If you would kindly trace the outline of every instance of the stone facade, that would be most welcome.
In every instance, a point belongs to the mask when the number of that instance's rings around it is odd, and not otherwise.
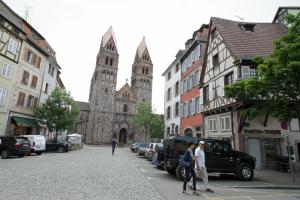
[[[119,55],[116,44],[116,40],[111,27],[110,27],[107,32],[103,35],[99,52],[97,56],[96,66],[91,80],[89,100],[89,116],[85,124],[88,128],[79,130],[76,125],[79,123],[79,118],[75,124],[75,131],[83,135],[87,144],[97,144],[110,143],[113,138],[118,139],[119,143],[132,143],[136,141],[144,141],[144,136],[143,131],[135,129],[131,123],[131,119],[137,109],[137,106],[140,101],[146,101],[151,103],[152,97],[152,79],[153,67],[144,38],[138,47],[132,68],[131,81],[131,86],[127,83],[118,91],[116,90]],[[87,111],[81,108],[81,113],[85,112],[85,116]]]

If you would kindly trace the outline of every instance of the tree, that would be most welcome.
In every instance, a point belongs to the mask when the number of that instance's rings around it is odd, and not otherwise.
[[[274,49],[271,55],[265,59],[259,58],[255,58],[253,61],[258,64],[257,71],[258,71],[257,76],[237,82],[234,85],[225,87],[225,96],[234,98],[238,101],[242,101],[245,106],[245,115],[251,118],[261,114],[270,114],[282,121],[289,121],[294,118],[300,119],[300,12],[296,15],[289,15],[286,19],[289,24],[288,33],[280,38],[280,39],[274,42]]]
[[[39,123],[44,124],[46,124],[49,130],[51,131],[55,131],[57,136],[58,129],[59,130],[65,130],[71,127],[72,127],[73,124],[77,115],[79,114],[79,110],[75,102],[71,96],[70,97],[70,93],[57,87],[52,91],[51,95],[44,104],[34,110],[34,114]]]
[[[147,139],[148,133],[151,138],[157,137],[155,138],[162,138],[163,136],[164,128],[164,124],[160,118],[160,116],[152,113],[152,108],[150,103],[146,102],[142,102],[138,104],[138,108],[137,113],[133,116],[132,121],[133,125],[144,130],[145,136],[145,142]]]

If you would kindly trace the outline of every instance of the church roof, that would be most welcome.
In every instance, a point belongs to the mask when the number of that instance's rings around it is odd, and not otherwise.
[[[112,27],[111,25],[108,30],[106,32],[102,37],[102,41],[101,44],[102,42],[102,46],[103,48],[112,37],[115,45],[116,45],[116,41],[117,41],[114,34]]]
[[[87,102],[75,101],[80,111],[90,111],[90,104]]]
[[[139,45],[137,49],[137,53],[139,58],[141,58],[143,54],[147,48],[146,41],[145,42],[145,37],[143,37],[143,39]]]
[[[132,101],[136,101],[135,95],[134,94],[131,89],[131,88],[127,82],[126,82],[122,88],[116,92],[116,98],[119,99],[124,99],[124,98],[129,100]],[[123,94],[127,94],[129,96],[124,96]]]

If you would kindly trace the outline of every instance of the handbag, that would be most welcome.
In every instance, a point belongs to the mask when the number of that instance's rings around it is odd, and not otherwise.
[[[183,159],[185,158],[183,158],[179,160],[179,164],[184,167],[186,167],[190,166],[190,162],[187,162]]]

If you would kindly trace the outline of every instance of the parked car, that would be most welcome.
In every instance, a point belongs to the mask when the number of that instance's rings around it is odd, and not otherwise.
[[[240,180],[250,180],[253,178],[256,159],[252,156],[246,153],[233,150],[231,146],[228,142],[222,140],[214,139],[202,139],[205,141],[205,145],[204,149],[205,153],[205,159],[206,167],[208,172],[227,173],[232,173],[237,175]],[[185,136],[174,136],[164,140],[165,158],[165,167],[167,171],[171,174],[176,174],[177,177],[182,180],[184,179],[184,168],[179,163],[179,159],[182,158],[184,153],[187,148],[187,142],[193,140],[195,144],[195,146],[199,144],[199,139],[189,137]]]
[[[155,146],[157,143],[150,143],[147,149],[146,150],[145,156],[148,160],[152,160],[154,154],[154,150]]]
[[[148,146],[149,145],[145,143],[141,143],[137,146],[136,151],[139,155],[145,155],[146,150]]]
[[[31,153],[36,153],[37,155],[41,155],[43,151],[44,153],[46,146],[45,142],[46,143],[45,137],[42,135],[24,135],[21,137],[25,137],[29,140],[31,148]]]
[[[30,142],[25,137],[13,136],[4,136],[0,137],[1,142],[0,147],[1,157],[2,159],[6,159],[12,156],[24,157],[25,155],[31,151]]]
[[[135,152],[138,144],[140,143],[134,143],[130,146],[130,150],[133,152]]]
[[[162,143],[158,143],[156,145],[155,144],[154,153],[152,161],[157,167],[163,169],[164,167],[164,147]]]
[[[60,142],[56,140],[51,140],[53,141],[47,141],[46,144],[46,151],[58,151],[59,153],[68,152],[69,150],[69,146],[67,142]]]

